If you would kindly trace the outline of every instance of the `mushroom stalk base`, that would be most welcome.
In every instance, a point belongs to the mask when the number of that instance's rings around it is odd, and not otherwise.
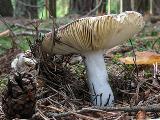
[[[88,82],[88,86],[89,84],[91,94],[92,94],[91,98],[93,102],[94,105],[101,106],[109,106],[113,104],[114,98],[113,93],[110,86],[108,82],[108,76],[106,68],[105,61],[104,63],[103,51],[100,51],[96,52],[91,52],[84,54],[85,58],[85,63],[87,68]]]

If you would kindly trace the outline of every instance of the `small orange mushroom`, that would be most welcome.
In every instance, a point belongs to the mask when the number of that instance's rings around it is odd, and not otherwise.
[[[144,51],[142,52],[135,52],[136,57],[132,57],[120,58],[119,60],[124,63],[127,64],[135,64],[135,63],[140,65],[141,64],[154,64],[158,63],[156,64],[160,63],[160,54],[154,52]]]

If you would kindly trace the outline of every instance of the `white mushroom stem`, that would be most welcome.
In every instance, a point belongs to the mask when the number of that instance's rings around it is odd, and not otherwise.
[[[94,52],[85,53],[84,55],[85,57],[85,62],[87,69],[88,80],[88,84],[90,89],[91,94],[92,94],[91,98],[95,106],[96,105],[101,106],[112,105],[112,103],[114,100],[114,98],[113,93],[110,86],[108,82],[108,76],[106,68],[105,61],[104,63],[103,51],[96,51]]]

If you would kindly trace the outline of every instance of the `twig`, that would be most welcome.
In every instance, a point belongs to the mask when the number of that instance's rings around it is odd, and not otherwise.
[[[10,32],[10,30],[6,30],[2,32],[0,32],[0,37],[4,37],[9,36]]]
[[[142,40],[142,41],[146,40],[150,41],[155,40],[159,38],[160,38],[160,35],[156,35],[158,36],[148,36],[141,38],[136,38],[136,40]]]
[[[15,33],[16,36],[35,36],[37,34],[34,32],[29,32],[25,31],[27,32],[24,31],[22,32]]]
[[[6,26],[9,30],[11,35],[12,44],[12,48],[17,48],[17,44],[16,43],[17,37],[16,36],[10,27],[6,22],[0,13],[0,21],[2,21]]]
[[[35,29],[30,27],[27,27],[23,25],[16,23],[17,24],[13,24],[17,27],[22,28],[28,30],[35,31]],[[39,32],[46,33],[50,32],[52,30],[50,29],[39,29]]]
[[[29,21],[29,22],[25,24],[25,26],[30,25],[32,25],[36,23],[34,22],[38,22],[42,23],[44,21],[42,19],[38,19],[35,21],[36,20]]]
[[[45,120],[49,120],[49,118],[44,115],[41,111],[42,110],[40,110],[37,108],[38,111],[40,116]]]
[[[61,92],[58,91],[51,87],[52,86],[46,85],[48,88],[62,96],[64,98],[68,98],[68,96],[67,96]]]
[[[69,109],[58,102],[55,102],[57,101],[50,99],[55,96],[53,95],[50,96],[46,98],[41,99],[37,101],[38,104],[42,104],[46,102],[47,100],[49,103],[52,102],[57,105],[63,110],[69,110]]]
[[[136,79],[140,79],[138,77],[139,72],[138,67],[136,63],[137,56],[136,56],[133,44],[130,38],[129,40],[130,42],[132,47],[133,55],[134,55],[133,60],[136,71]],[[139,81],[136,89],[136,101],[138,101],[138,97],[140,86],[140,84]]]
[[[64,110],[70,110],[65,106],[63,106],[60,102],[56,102],[56,101],[51,99],[51,98],[46,99],[50,102],[54,103],[55,104],[59,105],[60,108]]]
[[[45,102],[50,98],[54,96],[55,95],[52,95],[45,98],[42,98],[37,101],[37,103],[42,104],[44,102]]]
[[[87,17],[88,16],[94,12],[101,6],[102,2],[102,0],[101,0],[97,6],[88,13],[82,17]]]
[[[51,106],[39,105],[39,107],[46,108],[50,110],[52,110],[60,112],[64,112],[64,110],[62,109],[57,108],[53,106]]]
[[[120,115],[118,118],[114,119],[116,120],[121,120],[122,118],[122,116],[123,118],[125,114]]]
[[[132,42],[130,38],[129,40],[131,44],[132,48],[132,49],[134,56],[133,60],[136,70],[136,74],[138,79],[139,70],[138,72],[138,67],[136,63],[136,59],[137,57],[135,53],[134,47]]]
[[[76,117],[80,118],[84,120],[102,120],[100,119],[91,117],[84,115],[73,112],[72,111],[72,115],[74,115]]]
[[[123,93],[131,95],[135,95],[137,93],[131,93],[130,91],[124,90],[118,88],[116,89]]]

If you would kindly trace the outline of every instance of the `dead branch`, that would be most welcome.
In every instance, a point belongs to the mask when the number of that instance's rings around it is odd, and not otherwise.
[[[6,30],[2,32],[0,32],[0,37],[5,37],[10,35],[10,30]]]
[[[106,112],[111,111],[117,111],[132,112],[136,112],[142,110],[148,112],[159,112],[160,110],[160,104],[153,104],[155,105],[141,106],[136,106],[128,107],[130,106],[124,107],[96,107],[96,106],[89,108],[85,108],[82,110],[88,110],[95,111],[99,110],[108,111]]]
[[[36,34],[35,30],[36,32],[36,30],[30,27],[26,27],[22,25],[18,24],[14,25],[16,26],[27,30],[31,30],[29,31],[15,32],[12,31],[13,32],[15,36],[35,36]],[[0,32],[0,37],[9,37],[11,35],[11,31],[9,29],[7,30],[6,30],[2,32]],[[40,29],[39,32],[44,33],[44,34],[49,32],[52,30],[48,29]]]
[[[11,37],[12,43],[12,48],[17,48],[17,42],[16,44],[17,37],[16,36],[10,27],[6,22],[2,16],[0,14],[0,21],[1,21],[5,24],[3,25],[7,25],[5,26],[9,29]]]
[[[13,33],[17,36],[35,36],[37,34],[34,32],[27,31],[24,31],[20,32],[15,32]],[[0,32],[0,37],[9,37],[10,35],[10,31],[7,30],[5,31],[1,33]]]
[[[17,23],[13,25],[16,25],[14,26],[21,28],[32,31],[36,31],[34,28],[28,27]],[[39,32],[46,33],[50,32],[52,30],[50,29],[39,29]]]
[[[83,113],[92,112],[103,112],[107,111],[105,112],[117,111],[132,112],[137,112],[141,110],[148,112],[159,112],[160,110],[160,104],[155,104],[157,105],[142,106],[136,106],[128,107],[130,106],[122,107],[100,107],[96,106],[88,108],[84,108],[80,110],[78,110],[75,112],[74,113],[79,113],[79,114]],[[54,115],[54,117],[59,118],[59,117],[63,117],[71,115],[73,115],[73,113],[74,112],[67,112],[63,113],[59,113],[58,115]]]

